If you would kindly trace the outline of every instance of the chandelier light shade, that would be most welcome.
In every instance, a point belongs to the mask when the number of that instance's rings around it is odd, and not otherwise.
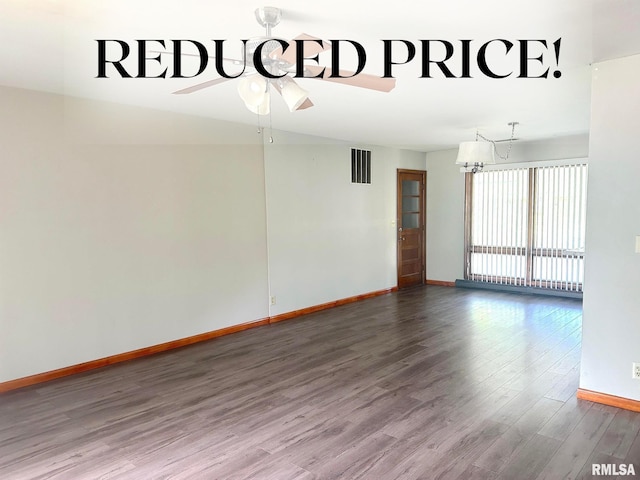
[[[295,111],[299,107],[308,99],[308,92],[302,88],[287,75],[279,80],[282,82],[281,93],[283,98],[287,106],[291,112]]]
[[[456,163],[468,166],[481,166],[489,164],[495,164],[494,146],[491,142],[477,141],[460,142]]]
[[[497,154],[502,161],[507,161],[515,138],[515,127],[520,123],[516,122],[511,122],[507,124],[511,127],[511,135],[509,141],[507,152],[504,156],[496,152],[496,141],[491,140],[476,132],[476,141],[468,141],[460,143],[456,163],[464,166],[459,170],[464,173],[477,173],[482,171],[485,165],[496,164],[495,155]]]
[[[249,110],[259,115],[268,115],[270,111],[270,99],[269,86],[266,79],[260,75],[254,75],[241,79],[238,83],[238,92],[240,96]]]

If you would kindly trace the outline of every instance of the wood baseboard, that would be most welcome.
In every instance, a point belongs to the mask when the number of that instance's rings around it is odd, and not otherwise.
[[[298,317],[303,315],[370,298],[398,291],[397,287],[387,289],[355,296],[267,318],[196,335],[107,357],[42,373],[0,383],[0,393],[38,384],[71,375],[80,373],[118,363],[135,359],[201,342],[245,330]]]
[[[427,279],[426,281],[425,279],[425,284],[429,285],[433,285],[451,287],[455,287],[455,282],[432,280]]]
[[[577,394],[577,398],[580,399],[602,404],[615,407],[633,411],[636,412],[640,412],[640,401],[593,391],[584,389],[578,389]]]
[[[303,315],[320,311],[355,302],[391,293],[397,291],[399,287],[393,287],[391,288],[377,291],[346,298],[306,308],[285,313],[270,317],[270,323],[274,323],[299,317]]]
[[[50,371],[0,383],[0,393],[41,383],[71,375],[80,373],[114,364],[139,358],[201,342],[226,335],[268,324],[270,318],[266,318],[260,320],[232,326],[217,330],[131,351]]]

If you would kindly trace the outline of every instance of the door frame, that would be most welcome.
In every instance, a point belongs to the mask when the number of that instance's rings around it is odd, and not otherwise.
[[[427,170],[404,169],[398,168],[396,176],[396,222],[395,227],[396,249],[396,284],[399,289],[400,282],[400,268],[401,264],[399,242],[399,227],[401,223],[402,207],[402,199],[400,195],[402,189],[401,184],[400,177],[401,173],[418,174],[422,176],[423,199],[421,207],[421,218],[423,239],[422,246],[422,279],[421,284],[427,284],[426,273],[426,264],[427,260],[426,255],[427,232],[426,228],[427,184]]]

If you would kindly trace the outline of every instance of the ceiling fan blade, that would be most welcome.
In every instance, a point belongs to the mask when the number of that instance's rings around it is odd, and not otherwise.
[[[373,75],[360,73],[352,77],[354,72],[339,70],[340,77],[330,77],[332,71],[330,67],[326,67],[311,65],[305,65],[305,70],[310,73],[310,78],[317,78],[322,80],[375,90],[383,92],[388,92],[395,88],[396,82],[396,78],[388,78],[378,77]],[[324,68],[325,71],[323,77],[316,77],[321,73]]]
[[[303,44],[304,48],[304,57],[309,58],[318,54],[331,48],[330,44],[320,39],[303,33],[299,35],[290,41],[287,50],[283,53],[281,47],[276,48],[270,55],[271,58],[281,60],[288,64],[292,65],[296,63],[296,55],[297,45],[294,40],[311,40],[322,41],[322,46],[316,42],[306,42]]]
[[[309,99],[308,98],[295,110],[303,110],[311,107],[314,106],[313,102]]]
[[[243,61],[241,60],[231,58],[223,57],[223,61],[231,62],[234,64],[239,65],[243,64]],[[162,51],[150,50],[149,52],[151,53],[162,54],[174,55],[174,52],[168,51]],[[199,59],[200,55],[199,54],[195,54],[191,53],[181,52],[181,55],[183,56],[198,57]],[[216,57],[211,55],[207,55],[209,59],[214,59],[214,61]]]
[[[188,94],[213,86],[234,79],[234,78],[229,78],[222,77],[204,82],[190,87],[173,92],[173,94]],[[236,78],[240,77],[235,77]]]

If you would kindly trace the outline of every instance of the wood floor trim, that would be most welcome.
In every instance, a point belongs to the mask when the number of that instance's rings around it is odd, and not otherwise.
[[[612,395],[589,390],[583,389],[578,389],[577,394],[577,398],[580,399],[611,406],[636,412],[640,412],[640,401]]]
[[[86,362],[50,371],[0,383],[0,393],[21,388],[80,373],[110,365],[143,357],[193,344],[256,327],[269,324],[269,317],[264,319],[232,326],[184,338],[123,353]]]
[[[393,287],[391,288],[381,290],[359,295],[346,298],[306,308],[285,313],[270,317],[270,323],[274,323],[295,318],[304,315],[355,302],[391,293],[397,291],[399,287]]]
[[[425,279],[425,284],[429,285],[433,285],[451,287],[455,287],[455,281],[451,282],[449,281],[431,280],[427,279],[426,281]]]
[[[228,327],[160,344],[86,362],[0,383],[0,393],[6,392],[29,386],[107,366],[159,353],[197,343],[249,329],[299,317],[303,315],[391,293],[397,291],[397,286],[392,288],[376,291],[342,299],[258,320]]]

